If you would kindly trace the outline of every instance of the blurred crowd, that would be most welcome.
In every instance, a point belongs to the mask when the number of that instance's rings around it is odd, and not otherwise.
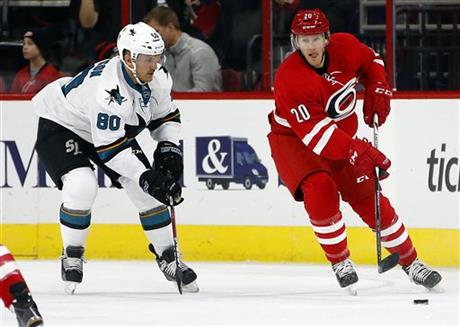
[[[129,20],[133,22],[144,21],[156,29],[164,37],[167,49],[165,65],[174,79],[173,92],[262,91],[262,0],[235,1],[231,0],[136,0],[131,2]],[[27,7],[13,4],[8,7],[7,24],[2,25],[0,40],[0,51],[4,59],[0,64],[0,92],[23,93],[35,93],[51,81],[62,76],[72,76],[93,63],[117,55],[116,38],[122,26],[122,0],[68,0],[55,2],[54,6],[35,7],[31,10]],[[331,23],[331,32],[349,32],[359,36],[359,0],[272,0],[273,71],[291,50],[289,39],[289,25],[294,14],[298,9],[319,8],[325,12]],[[384,10],[377,15],[383,17]]]
[[[131,0],[130,22],[143,21],[156,28],[165,40],[167,48],[165,67],[171,72],[174,81],[173,90],[183,92],[261,90],[262,48],[262,5],[260,0],[233,1],[229,0]],[[8,58],[0,68],[0,92],[25,93],[35,93],[48,83],[62,76],[72,76],[95,62],[117,55],[116,38],[122,26],[122,0],[103,1],[99,0],[69,0],[60,6],[35,8],[26,11],[24,6],[10,6],[8,14],[8,26],[3,26],[0,49]],[[356,28],[357,0],[329,1],[299,0],[277,0],[273,2],[274,37],[288,41],[290,22],[295,11],[301,8],[321,8],[329,14],[334,24],[332,28],[338,31],[357,32]]]

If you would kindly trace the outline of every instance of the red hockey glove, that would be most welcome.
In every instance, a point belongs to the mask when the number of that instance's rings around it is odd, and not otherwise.
[[[379,82],[374,84],[369,85],[365,90],[364,102],[363,106],[364,120],[369,127],[373,127],[373,119],[374,113],[378,113],[378,122],[379,126],[385,122],[387,117],[390,112],[390,100],[392,96],[392,92],[386,83]]]
[[[389,176],[387,169],[391,166],[391,162],[384,154],[374,147],[368,142],[358,139],[353,139],[350,146],[349,153],[349,162],[353,165],[366,176],[371,177],[375,176],[375,167],[379,167],[379,180],[383,180]]]

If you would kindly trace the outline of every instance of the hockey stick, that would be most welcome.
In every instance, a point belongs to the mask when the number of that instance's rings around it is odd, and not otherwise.
[[[399,262],[399,253],[392,253],[387,257],[382,259],[381,238],[381,221],[380,194],[380,188],[379,179],[380,173],[378,167],[375,167],[375,219],[376,223],[375,226],[376,234],[377,256],[378,272],[383,273],[395,267]],[[374,142],[374,146],[377,150],[379,145],[378,138],[378,115],[374,113],[373,122]]]
[[[175,277],[177,285],[179,292],[181,295],[183,294],[182,289],[182,279],[183,281],[182,271],[179,264],[179,255],[178,244],[176,227],[176,223],[175,210],[173,204],[173,199],[174,198],[170,197],[170,205],[171,221],[173,234],[174,246],[174,251],[176,267]]]

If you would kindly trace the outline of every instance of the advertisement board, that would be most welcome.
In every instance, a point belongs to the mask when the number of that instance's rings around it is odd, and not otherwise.
[[[266,136],[269,132],[267,116],[274,106],[273,100],[176,100],[181,111],[182,127],[181,143],[184,151],[184,162],[183,193],[185,200],[177,209],[179,224],[182,229],[202,226],[211,227],[266,227],[305,228],[310,225],[302,203],[294,202],[279,178],[272,160]],[[460,190],[459,145],[460,101],[443,99],[403,100],[393,100],[393,110],[387,122],[380,130],[380,149],[391,159],[390,178],[382,182],[383,191],[389,198],[407,227],[416,229],[447,230],[454,233],[458,243]],[[30,101],[3,101],[1,107],[1,121],[0,154],[1,170],[0,181],[2,206],[0,214],[4,226],[57,224],[60,194],[38,160],[34,148],[37,120]],[[138,214],[124,192],[110,187],[110,181],[97,169],[100,188],[92,214],[92,224],[97,225],[138,225]],[[366,226],[347,204],[342,203],[341,208],[347,226],[361,228]],[[148,157],[152,158],[156,144],[145,131],[137,138]],[[362,123],[357,135],[372,140],[372,130]],[[356,111],[360,113],[362,104],[359,100]]]

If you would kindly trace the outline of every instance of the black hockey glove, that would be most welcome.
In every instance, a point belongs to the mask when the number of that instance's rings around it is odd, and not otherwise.
[[[158,170],[149,169],[142,174],[139,179],[139,183],[144,192],[152,196],[159,201],[166,205],[171,205],[175,206],[179,204],[183,201],[181,194],[181,187],[179,183],[173,179],[171,175]],[[172,198],[173,204],[170,203],[170,198]]]
[[[162,141],[158,143],[158,144],[153,156],[154,158],[153,167],[165,173],[169,172],[175,181],[179,180],[183,173],[183,157],[182,150],[175,144],[169,141]]]

